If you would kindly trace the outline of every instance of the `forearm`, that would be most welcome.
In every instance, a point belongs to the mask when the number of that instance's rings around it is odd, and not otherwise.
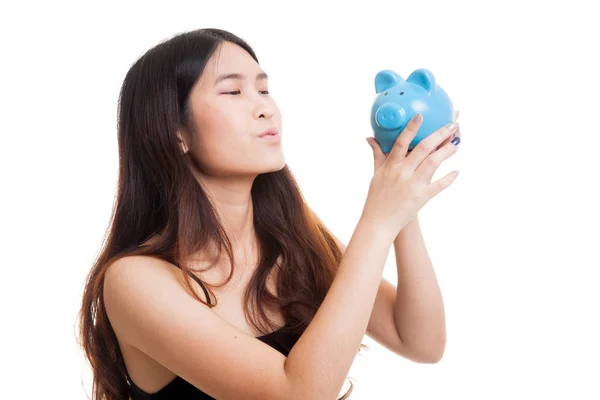
[[[291,382],[291,387],[300,391],[301,398],[336,399],[341,390],[365,334],[382,275],[383,269],[393,241],[393,237],[388,237],[373,224],[361,218],[352,236],[344,253],[335,278],[322,304],[307,328],[290,352],[285,363],[285,370]]]
[[[397,294],[395,308],[395,320],[397,329],[403,343],[426,361],[437,361],[442,355],[445,347],[446,339],[445,314],[443,300],[432,263],[429,257],[420,228],[417,217],[402,229],[394,241],[394,245],[398,274]]]

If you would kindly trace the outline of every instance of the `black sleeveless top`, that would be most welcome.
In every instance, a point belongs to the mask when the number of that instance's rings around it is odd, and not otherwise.
[[[177,376],[170,382],[156,393],[150,394],[145,392],[136,385],[128,375],[130,384],[131,396],[132,400],[169,400],[173,399],[182,400],[213,400],[215,399],[194,386],[182,378]],[[277,330],[266,335],[257,337],[257,339],[265,343],[287,356],[298,339],[297,335],[285,331],[285,326]],[[201,287],[204,292],[206,299],[210,299],[208,291],[202,282],[195,276],[195,275],[189,274]]]

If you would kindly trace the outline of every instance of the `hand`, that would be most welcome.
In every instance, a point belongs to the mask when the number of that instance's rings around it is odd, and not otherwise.
[[[374,174],[378,170],[380,166],[384,163],[388,155],[383,152],[379,143],[376,138],[372,137],[368,137],[367,141],[373,150],[374,154]],[[449,137],[441,144],[435,149],[436,151],[440,148],[447,144],[453,137]],[[455,121],[456,123],[459,113],[458,109],[455,113],[454,123]],[[456,136],[460,137],[460,130],[456,131]]]
[[[419,210],[432,198],[451,185],[455,179],[458,171],[453,171],[435,182],[431,183],[432,176],[442,162],[456,153],[458,147],[448,141],[458,129],[458,125],[454,132],[446,125],[424,139],[407,155],[408,148],[422,123],[413,119],[408,124],[396,140],[389,154],[383,160],[379,166],[375,165],[376,170],[371,180],[367,197],[361,218],[376,224],[391,238],[395,237],[402,228],[415,217]]]
[[[461,135],[460,130],[459,128],[456,132],[454,137],[452,137],[452,136],[446,139],[441,145],[436,148],[436,151],[440,148],[444,146],[455,137],[460,137]],[[455,122],[456,122],[458,118],[459,113],[458,109],[455,113],[454,123]]]

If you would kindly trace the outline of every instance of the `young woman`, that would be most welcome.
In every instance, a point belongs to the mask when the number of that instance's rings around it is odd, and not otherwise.
[[[375,171],[361,218],[346,249],[306,204],[281,152],[282,122],[280,111],[268,90],[268,78],[252,49],[241,38],[220,29],[203,29],[175,36],[148,51],[130,69],[121,88],[118,117],[119,176],[116,202],[108,238],[86,281],[79,324],[82,346],[93,370],[93,399],[334,399],[338,397],[365,333],[399,355],[421,362],[432,362],[431,357],[402,342],[395,323],[394,304],[397,289],[382,277],[384,263],[395,237],[416,215],[420,207],[455,181],[452,173],[431,184],[431,177],[441,162],[455,153],[457,148],[449,139],[453,131],[445,126],[407,154],[408,145],[418,130],[420,120],[410,122],[386,158],[376,149]]]

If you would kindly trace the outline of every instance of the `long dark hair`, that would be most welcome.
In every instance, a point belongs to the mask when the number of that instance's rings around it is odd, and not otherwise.
[[[121,88],[118,107],[118,138],[119,166],[118,187],[109,228],[101,250],[86,279],[78,322],[80,342],[93,373],[93,400],[126,400],[131,397],[128,376],[120,348],[104,308],[103,285],[106,269],[118,259],[130,255],[149,255],[180,265],[189,292],[199,301],[211,307],[217,303],[205,302],[193,291],[187,265],[187,256],[216,243],[218,251],[225,250],[232,266],[230,276],[219,286],[227,284],[233,275],[234,255],[231,243],[206,193],[197,181],[182,155],[176,137],[177,129],[192,124],[188,101],[191,89],[200,77],[208,60],[222,41],[232,42],[243,48],[259,63],[255,53],[245,41],[231,33],[220,29],[202,29],[180,34],[160,43],[137,60],[127,73]],[[265,312],[265,307],[280,306],[290,332],[300,335],[306,329],[331,286],[342,255],[335,242],[322,223],[307,205],[290,169],[286,165],[280,171],[257,175],[251,190],[254,214],[254,222],[259,244],[259,265],[245,292],[244,311],[252,325],[265,332],[274,329]],[[266,289],[266,280],[280,256],[281,260],[277,276],[277,297]],[[159,232],[161,239],[148,246],[140,245]],[[346,399],[353,390],[353,383],[342,399]],[[260,321],[269,321],[267,330]],[[211,297],[217,299],[206,282]]]

